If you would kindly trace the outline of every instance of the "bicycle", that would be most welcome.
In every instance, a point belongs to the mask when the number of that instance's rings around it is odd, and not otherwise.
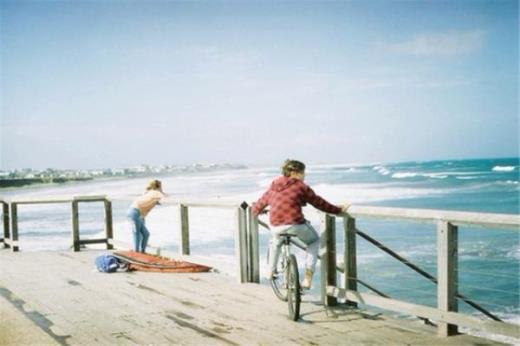
[[[289,318],[294,321],[298,320],[300,315],[301,293],[301,289],[299,279],[299,274],[297,260],[294,254],[290,253],[291,237],[297,237],[294,234],[282,233],[279,235],[282,241],[280,257],[277,264],[276,270],[270,280],[271,286],[275,294],[280,300],[288,302],[288,306]]]

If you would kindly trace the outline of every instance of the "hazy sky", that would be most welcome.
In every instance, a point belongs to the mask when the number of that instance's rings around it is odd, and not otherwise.
[[[0,169],[31,167],[83,168],[124,167],[139,164],[182,164],[198,162],[225,162],[263,164],[277,164],[289,156],[310,163],[335,163],[519,156],[518,76],[519,14],[518,1],[439,1],[121,1],[10,1],[0,0]]]

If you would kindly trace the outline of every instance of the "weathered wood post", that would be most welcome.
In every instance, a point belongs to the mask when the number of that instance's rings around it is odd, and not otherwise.
[[[249,274],[249,282],[260,283],[260,276],[259,245],[259,228],[258,217],[254,215],[252,211],[252,207],[248,207],[247,211],[249,223],[248,232],[248,247],[249,253],[248,253],[250,273]]]
[[[3,236],[2,240],[4,245],[4,247],[10,247],[10,244],[9,246],[8,241],[10,238],[10,223],[9,210],[9,206],[7,202],[1,201],[2,205],[3,225]]]
[[[73,200],[71,204],[72,210],[72,241],[73,251],[77,252],[80,251],[79,227],[79,213],[78,202],[77,200]]]
[[[181,232],[180,232],[179,255],[189,255],[190,253],[189,225],[189,221],[188,206],[179,203],[180,221],[180,228]]]
[[[344,233],[344,286],[347,291],[350,290],[357,291],[357,269],[356,236],[356,230],[355,219],[349,216],[343,217]],[[358,303],[346,300],[347,304],[356,308]]]
[[[458,311],[457,297],[458,285],[458,276],[457,272],[458,262],[458,227],[446,221],[439,221],[437,228],[437,259],[438,281],[437,290],[438,310],[456,312]],[[438,327],[438,335],[444,337],[458,334],[458,329],[457,325],[439,322]]]
[[[247,242],[247,215],[246,213],[247,203],[246,206],[240,205],[236,210],[236,214],[237,222],[235,238],[235,253],[238,260],[238,273],[237,277],[240,283],[248,282],[248,275]]]
[[[18,230],[17,209],[17,203],[12,202],[10,205],[11,226],[11,230],[10,245],[12,252],[16,252],[19,251],[18,238]]]
[[[104,200],[105,218],[105,225],[106,241],[106,245],[107,249],[113,249],[113,224],[112,207],[112,203],[110,200],[106,199]]]
[[[321,264],[321,291],[322,303],[327,306],[332,306],[337,304],[337,297],[327,296],[327,286],[337,286],[336,267],[336,256],[335,223],[335,217],[324,213],[321,220],[320,250]]]

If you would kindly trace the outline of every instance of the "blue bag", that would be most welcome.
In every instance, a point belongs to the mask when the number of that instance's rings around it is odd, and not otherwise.
[[[116,257],[112,255],[108,254],[104,254],[99,256],[98,256],[95,261],[96,266],[99,271],[102,272],[111,273],[116,271],[119,267],[119,263]]]

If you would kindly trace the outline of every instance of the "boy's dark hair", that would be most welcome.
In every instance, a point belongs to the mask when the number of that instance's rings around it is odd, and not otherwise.
[[[305,164],[301,162],[300,161],[287,159],[284,163],[282,167],[282,174],[287,177],[289,176],[291,172],[301,173],[305,171]]]

